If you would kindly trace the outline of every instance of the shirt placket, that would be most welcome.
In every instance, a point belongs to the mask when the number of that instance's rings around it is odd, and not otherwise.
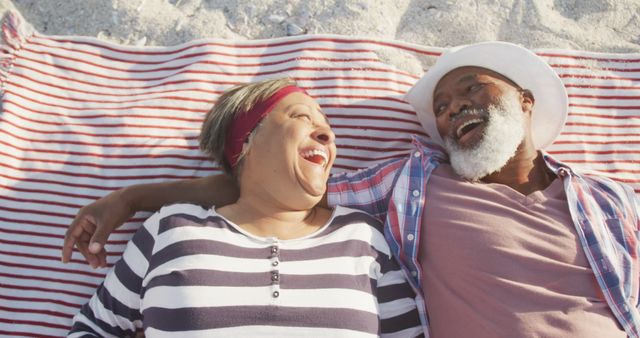
[[[269,259],[271,268],[270,273],[270,279],[271,305],[277,305],[281,296],[280,281],[281,283],[280,268],[281,261],[280,256],[281,248],[281,244],[277,238],[271,238],[270,241],[271,241],[269,249]]]

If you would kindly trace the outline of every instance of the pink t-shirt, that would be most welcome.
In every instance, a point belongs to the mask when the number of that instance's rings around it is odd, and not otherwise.
[[[423,287],[430,323],[431,338],[480,337],[578,337],[583,338],[626,337],[607,305],[581,247],[572,222],[561,180],[557,179],[546,189],[526,196],[505,185],[497,184],[470,183],[459,178],[449,165],[443,164],[436,169],[430,179],[427,191],[427,201],[421,235],[420,260],[424,274]]]

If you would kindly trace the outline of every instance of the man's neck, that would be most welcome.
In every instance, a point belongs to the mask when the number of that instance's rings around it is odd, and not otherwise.
[[[555,177],[549,170],[541,153],[530,147],[527,149],[519,149],[516,153],[500,171],[482,178],[482,182],[504,184],[525,195],[528,195],[534,192],[546,189],[551,183]]]

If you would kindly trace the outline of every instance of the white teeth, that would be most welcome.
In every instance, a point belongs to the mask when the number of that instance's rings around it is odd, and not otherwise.
[[[460,126],[459,127],[456,132],[457,137],[459,138],[461,135],[463,129],[467,126],[474,123],[479,123],[483,122],[483,120],[479,118],[475,119],[474,119],[467,121]]]
[[[323,167],[328,161],[328,157],[327,152],[321,149],[314,149],[304,152],[302,155],[305,159],[316,155],[322,157],[323,161],[321,164]]]

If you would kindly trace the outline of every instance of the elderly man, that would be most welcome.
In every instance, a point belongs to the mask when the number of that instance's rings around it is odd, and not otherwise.
[[[540,150],[551,143],[560,132],[567,115],[567,94],[557,75],[544,61],[524,48],[508,43],[491,42],[455,48],[444,54],[406,96],[433,142],[414,138],[415,149],[405,158],[390,161],[369,169],[333,177],[328,186],[328,204],[359,208],[375,215],[385,222],[385,234],[393,250],[413,279],[414,287],[423,290],[424,323],[432,337],[640,337],[638,241],[638,200],[631,189],[605,178],[579,173]],[[211,184],[233,188],[228,179],[214,177],[194,181],[141,186],[118,192],[83,209],[69,229],[63,256],[68,257],[74,242],[95,266],[105,264],[101,245],[109,232],[131,214],[120,212],[115,221],[105,224],[105,209],[109,215],[124,204],[128,210],[153,209],[177,199],[204,203],[227,202],[232,194],[212,196]],[[97,225],[98,230],[89,248],[88,243]],[[145,205],[127,202],[132,200],[145,201]]]

